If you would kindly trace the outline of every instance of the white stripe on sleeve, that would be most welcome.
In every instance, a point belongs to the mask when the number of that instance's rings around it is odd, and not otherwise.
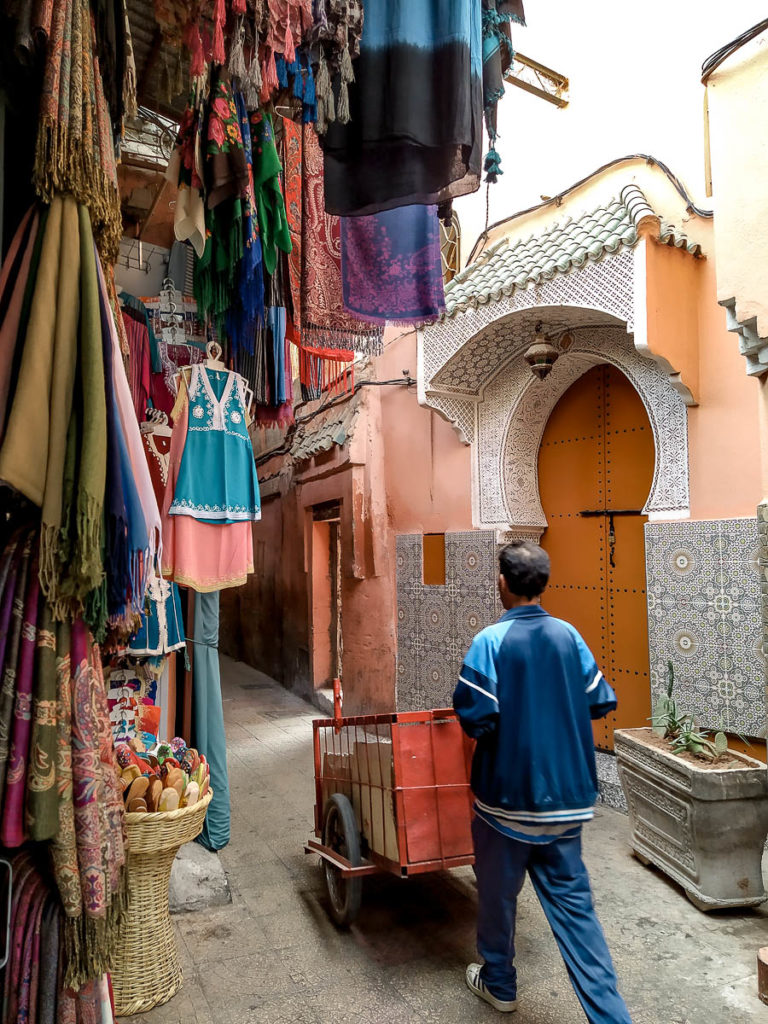
[[[468,686],[478,691],[493,701],[498,705],[499,702],[497,697],[483,688],[460,675],[459,680]]]
[[[599,669],[591,684],[587,688],[585,692],[588,694],[594,690],[598,686],[600,681],[603,677],[603,674]]]

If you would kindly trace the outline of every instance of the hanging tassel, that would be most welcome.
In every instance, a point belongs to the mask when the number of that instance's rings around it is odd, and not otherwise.
[[[225,5],[224,0],[215,0],[213,17],[214,21],[214,29],[212,58],[214,62],[221,65],[226,62],[226,56],[223,31],[226,19]]]
[[[228,64],[228,68],[230,76],[233,80],[237,80],[241,90],[247,77],[247,71],[244,54],[244,46],[245,34],[244,19],[241,17],[235,29]]]
[[[259,101],[259,96],[262,85],[261,67],[260,66],[257,53],[255,51],[248,70],[245,94],[246,107],[249,111],[257,108]]]
[[[493,184],[497,182],[499,175],[503,174],[501,167],[501,159],[493,143],[485,158],[484,165],[484,170],[486,173],[485,181]]]
[[[285,36],[285,41],[284,56],[287,63],[290,64],[296,60],[295,46],[290,24],[290,18],[289,16]]]
[[[198,22],[191,22],[188,26],[186,43],[190,54],[190,77],[195,78],[202,76],[205,70],[205,59],[202,39]]]
[[[279,87],[282,89],[287,89],[288,85],[288,70],[285,58],[279,54],[275,56],[275,65],[278,83]]]
[[[339,92],[339,96],[337,108],[337,121],[342,124],[347,124],[350,120],[349,95],[347,83],[342,80]]]
[[[341,83],[337,108],[337,119],[341,124],[345,124],[349,122],[351,117],[350,113],[348,85],[354,81],[354,71],[348,43],[348,34],[342,53],[339,70],[340,72]]]
[[[342,81],[346,83],[352,83],[355,79],[354,70],[348,45],[346,45],[343,50],[340,66],[340,72]]]
[[[328,123],[335,120],[334,100],[328,64],[323,53],[321,51],[315,82],[315,87],[317,103],[317,128],[318,134],[323,134],[327,131]]]
[[[270,50],[268,59],[262,68],[262,84],[261,97],[263,102],[267,102],[272,95],[279,87],[279,83],[276,66],[274,53]]]
[[[236,15],[244,15],[246,12],[246,0],[232,0],[231,7],[232,13]]]

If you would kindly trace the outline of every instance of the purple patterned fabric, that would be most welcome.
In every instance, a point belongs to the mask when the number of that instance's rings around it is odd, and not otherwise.
[[[24,817],[27,765],[32,724],[32,697],[37,636],[37,620],[40,591],[37,556],[35,555],[32,564],[28,588],[25,598],[20,650],[16,678],[16,690],[9,755],[5,783],[5,792],[2,810],[2,825],[0,829],[0,841],[6,848],[16,848],[25,841]]]
[[[445,309],[440,242],[439,223],[435,206],[406,206],[373,215],[341,219],[341,254],[344,308],[355,316],[372,323],[382,324],[386,322],[414,325],[435,320]]]

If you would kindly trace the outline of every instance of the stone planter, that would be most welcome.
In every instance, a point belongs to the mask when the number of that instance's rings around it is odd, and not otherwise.
[[[691,901],[701,910],[754,906],[768,899],[763,883],[761,861],[768,825],[768,769],[761,762],[732,750],[731,755],[743,763],[743,768],[715,769],[700,767],[648,742],[651,728],[615,730],[615,745],[620,779],[627,799],[634,852],[642,862],[654,864],[682,886]]]

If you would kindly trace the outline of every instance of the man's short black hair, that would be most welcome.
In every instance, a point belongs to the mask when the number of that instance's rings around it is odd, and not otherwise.
[[[531,541],[523,540],[515,540],[505,546],[499,553],[500,571],[504,578],[509,590],[513,595],[531,598],[538,596],[544,591],[550,577],[550,559],[546,552],[538,545]]]

